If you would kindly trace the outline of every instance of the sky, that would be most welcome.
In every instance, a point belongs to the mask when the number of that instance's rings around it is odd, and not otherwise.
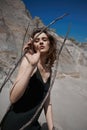
[[[70,38],[74,38],[77,42],[87,42],[87,0],[23,0],[24,3],[26,7],[29,11],[33,19],[36,16],[40,17],[40,18],[42,21],[46,26],[52,21],[56,18],[61,16],[66,13],[69,13],[69,15],[58,21],[54,24],[51,26],[49,27],[52,28],[56,31],[57,34],[61,36],[65,36],[68,29],[68,26],[70,26],[70,32],[68,37]]]

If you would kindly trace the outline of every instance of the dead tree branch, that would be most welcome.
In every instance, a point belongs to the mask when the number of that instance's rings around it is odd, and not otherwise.
[[[58,68],[59,58],[62,50],[67,39],[70,29],[70,27],[69,27],[63,42],[57,54],[57,60],[54,72],[53,79],[47,93],[45,97],[39,107],[34,115],[31,119],[32,120],[30,120],[19,129],[19,130],[23,130],[32,123],[35,118],[42,108],[51,90],[53,86],[56,76]]]
[[[2,84],[2,86],[0,88],[0,93],[7,82],[8,81],[15,70],[22,59],[26,53],[28,51],[24,52],[24,54],[22,54],[22,55],[18,61],[15,65],[13,69],[12,68],[12,72],[11,70],[10,72],[7,76],[7,77]],[[70,14],[66,13],[65,14],[55,19],[51,22],[49,22],[51,23],[47,25],[49,26],[44,27],[41,31],[37,36],[38,37],[41,33],[52,25],[59,20],[63,19],[63,18],[68,15]],[[35,39],[34,38],[32,42],[34,42]]]

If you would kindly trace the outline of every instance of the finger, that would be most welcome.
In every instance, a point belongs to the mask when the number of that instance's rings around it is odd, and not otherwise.
[[[32,49],[32,39],[28,39],[30,40],[24,45],[23,50],[24,51],[31,49]]]
[[[40,49],[38,45],[36,48],[36,53],[40,53]]]
[[[32,44],[33,39],[31,37],[29,40],[25,45],[28,46]]]
[[[23,50],[24,51],[28,50],[29,48],[29,46],[28,45],[24,45]]]
[[[33,39],[31,37],[28,42],[28,46],[29,45],[33,43]]]

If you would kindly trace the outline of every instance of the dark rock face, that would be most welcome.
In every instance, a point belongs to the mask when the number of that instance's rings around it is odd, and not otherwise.
[[[8,0],[0,0],[0,75],[3,75],[1,76],[0,76],[3,80],[5,73],[4,75],[4,71],[7,72],[5,71],[9,72],[8,71],[14,64],[19,57],[20,57],[22,48],[23,40],[28,24],[31,23],[32,27],[33,25],[32,18],[30,14],[29,15],[29,11],[27,14],[27,10],[26,10],[24,5],[22,1],[18,0],[12,0],[14,1]],[[29,27],[29,30],[31,30],[34,28]],[[28,32],[26,38],[26,40],[28,36]]]

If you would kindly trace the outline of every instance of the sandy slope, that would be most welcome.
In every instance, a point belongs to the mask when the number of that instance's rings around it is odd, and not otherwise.
[[[85,68],[81,68],[82,74],[83,77],[77,78],[72,77],[68,76],[67,76],[64,78],[60,79],[56,79],[52,90],[52,96],[53,106],[54,122],[56,127],[60,129],[57,130],[87,130],[87,70]],[[43,112],[42,114],[39,120],[40,120],[41,123],[44,129],[44,126],[46,130],[46,122]]]
[[[60,78],[56,78],[55,82],[53,86],[51,94],[52,94],[53,109],[54,119],[54,123],[57,128],[60,128],[57,130],[87,130],[87,68],[80,68],[80,70],[81,74],[79,78],[73,77],[72,77],[69,75],[65,75],[65,77]],[[39,119],[39,120],[42,125],[42,130],[46,130],[47,129],[46,125],[46,121],[43,112],[42,113]],[[4,100],[7,95],[8,98],[8,93],[5,93],[5,95],[3,95],[3,97],[2,101],[5,101]],[[3,102],[2,103],[1,101],[0,110],[0,111],[3,110]]]

